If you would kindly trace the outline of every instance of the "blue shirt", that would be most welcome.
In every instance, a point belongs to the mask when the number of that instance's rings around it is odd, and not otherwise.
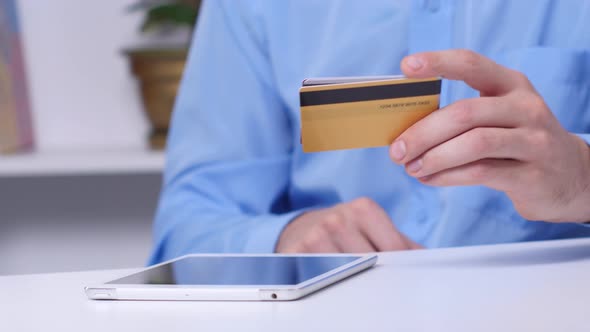
[[[573,133],[590,133],[590,1],[546,0],[525,1],[397,0],[347,1],[327,0],[257,1],[214,0],[204,2],[189,60],[176,104],[168,146],[164,185],[154,227],[155,243],[151,263],[193,252],[273,252],[281,231],[292,219],[308,209],[327,207],[363,196],[370,197],[383,207],[400,231],[427,248],[590,236],[590,228],[570,223],[556,224],[523,220],[505,194],[482,186],[437,188],[422,185],[389,160],[388,147],[305,154],[300,147],[298,90],[304,78],[400,74],[399,61],[408,53],[456,48],[472,49],[527,75],[565,128]],[[462,98],[477,96],[477,92],[460,82],[444,81],[441,99],[442,106]],[[580,135],[590,142],[590,135]]]

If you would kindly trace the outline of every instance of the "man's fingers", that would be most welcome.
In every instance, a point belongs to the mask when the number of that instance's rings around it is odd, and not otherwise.
[[[387,214],[377,203],[368,198],[360,198],[353,201],[339,204],[330,208],[304,213],[289,224],[283,232],[277,245],[277,252],[286,253],[340,252],[359,253],[393,250],[415,249],[421,247],[397,231]]]
[[[324,227],[314,227],[311,231],[306,234],[305,238],[304,238],[299,241],[295,242],[279,251],[282,253],[335,253],[342,252],[341,250]]]
[[[377,249],[377,251],[387,251],[404,250],[409,248],[404,236],[398,231],[389,219],[385,221],[381,219],[365,220],[362,224],[367,225],[362,230],[364,234],[368,237],[371,242]]]
[[[338,237],[334,239],[339,249],[339,252],[352,253],[365,253],[378,251],[361,232],[356,232],[347,234],[346,236]]]
[[[524,114],[510,109],[505,99],[494,97],[486,97],[482,98],[466,99],[455,102],[440,110],[434,112],[416,123],[404,132],[391,146],[390,154],[395,163],[404,164],[416,158],[435,146],[440,144],[474,128],[485,127],[514,128],[527,121]],[[403,158],[399,158],[401,152],[394,149],[400,149],[399,144],[404,144],[403,151]]]
[[[349,203],[351,208],[355,211],[354,218],[359,218],[354,221],[360,231],[378,251],[384,251],[403,250],[409,248],[404,236],[395,228],[389,217],[377,203],[367,198],[361,198]]]
[[[422,155],[406,165],[406,169],[409,174],[416,177],[421,177],[429,175],[484,159],[514,159],[525,160],[527,156],[531,154],[530,147],[525,141],[521,130],[513,129],[497,128],[479,127],[464,133],[429,150]]]
[[[401,236],[403,236],[405,241],[407,245],[407,248],[414,250],[418,249],[422,249],[425,248],[421,245],[415,242],[404,235]]]
[[[529,82],[524,75],[496,63],[490,59],[470,50],[462,50],[450,50],[418,53],[406,57],[402,60],[401,68],[406,76],[414,78],[420,78],[436,76],[440,76],[449,79],[463,81],[484,95],[502,95],[520,86],[523,86]]]
[[[423,183],[435,186],[461,186],[484,185],[496,190],[509,191],[513,186],[518,186],[522,179],[519,178],[519,174],[526,171],[524,162],[513,160],[491,159],[484,159],[427,176],[418,179]]]

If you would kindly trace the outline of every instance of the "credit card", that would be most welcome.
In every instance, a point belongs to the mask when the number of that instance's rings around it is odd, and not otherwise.
[[[305,79],[300,91],[301,142],[304,152],[316,152],[334,150],[376,147],[389,145],[404,131],[418,121],[439,108],[441,81],[439,77],[420,79],[409,79],[402,76],[382,76],[378,77],[350,77]]]

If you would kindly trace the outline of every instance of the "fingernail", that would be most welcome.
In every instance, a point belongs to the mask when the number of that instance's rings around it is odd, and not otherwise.
[[[422,167],[423,163],[422,159],[418,159],[413,161],[407,165],[407,171],[411,173],[415,173],[419,171]]]
[[[416,71],[422,68],[424,64],[424,60],[419,57],[413,56],[408,56],[405,61],[406,65],[412,69],[412,70]]]
[[[426,175],[428,176],[419,177],[419,180],[423,182],[427,182],[434,176],[430,175]]]
[[[391,155],[394,160],[399,161],[400,161],[405,157],[406,153],[406,146],[404,141],[402,140],[397,140],[392,144],[391,151]]]

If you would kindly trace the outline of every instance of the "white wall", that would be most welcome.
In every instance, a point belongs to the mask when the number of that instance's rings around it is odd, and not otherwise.
[[[36,138],[38,149],[44,151],[59,150],[129,148],[145,147],[147,127],[146,119],[142,112],[136,83],[130,72],[122,50],[139,42],[138,28],[141,18],[139,13],[128,13],[126,7],[134,1],[109,0],[91,1],[69,0],[18,0],[31,95]]]

